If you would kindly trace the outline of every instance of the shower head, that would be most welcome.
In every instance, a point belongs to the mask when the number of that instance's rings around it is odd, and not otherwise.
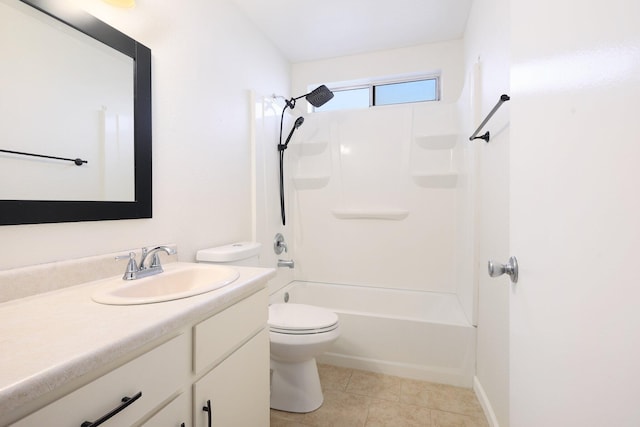
[[[292,128],[284,144],[279,144],[278,146],[278,150],[281,151],[287,150],[286,149],[290,141],[295,130],[299,128],[303,123],[305,119],[301,116],[296,119]]]
[[[305,96],[306,100],[316,108],[320,107],[333,98],[334,94],[325,85],[321,85]]]
[[[292,98],[289,100],[285,100],[286,106],[290,108],[294,110],[297,100],[304,97],[310,104],[317,108],[323,105],[334,97],[334,94],[328,89],[326,85],[321,85],[312,91],[304,95],[297,97]]]

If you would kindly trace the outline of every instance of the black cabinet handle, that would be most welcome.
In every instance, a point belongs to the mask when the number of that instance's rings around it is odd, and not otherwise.
[[[126,408],[137,400],[143,395],[141,391],[132,397],[128,397],[126,396],[121,399],[122,404],[112,410],[94,422],[86,421],[81,424],[81,427],[96,427],[102,424]]]
[[[207,400],[207,406],[203,406],[202,410],[208,413],[208,427],[212,427],[212,416],[211,401],[209,400]]]

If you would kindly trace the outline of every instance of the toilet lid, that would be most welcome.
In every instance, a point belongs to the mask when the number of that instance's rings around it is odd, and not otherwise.
[[[285,333],[296,333],[300,334],[311,333],[318,333],[330,331],[337,327],[338,319],[337,314],[327,309],[315,306],[301,304],[283,303],[269,305],[269,317],[268,321],[271,331]]]

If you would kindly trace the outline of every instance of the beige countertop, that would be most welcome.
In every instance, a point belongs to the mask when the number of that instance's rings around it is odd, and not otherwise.
[[[100,280],[55,291],[15,300],[0,304],[0,414],[7,414],[57,389],[74,382],[80,381],[82,377],[124,357],[152,342],[179,330],[189,324],[200,320],[265,287],[267,281],[275,276],[275,270],[266,268],[234,267],[241,273],[238,279],[226,287],[203,294],[183,299],[153,304],[123,306],[105,305],[94,302],[90,297],[105,282]]]

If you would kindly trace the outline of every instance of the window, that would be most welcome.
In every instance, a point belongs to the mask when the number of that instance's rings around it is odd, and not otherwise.
[[[371,105],[370,100],[370,87],[358,87],[360,88],[336,89],[332,89],[334,96],[332,99],[321,107],[314,108],[314,111],[330,111],[350,109],[367,108]]]
[[[373,105],[387,105],[403,103],[429,101],[437,100],[437,79],[422,80],[407,82],[394,83],[377,85],[373,86]]]
[[[323,106],[318,108],[314,108],[314,111],[330,111],[350,109],[367,108],[373,106],[380,106],[416,102],[435,101],[439,100],[439,77],[431,77],[427,78],[405,81],[382,82],[352,87],[341,87],[337,86],[330,89],[334,92],[334,98]]]

